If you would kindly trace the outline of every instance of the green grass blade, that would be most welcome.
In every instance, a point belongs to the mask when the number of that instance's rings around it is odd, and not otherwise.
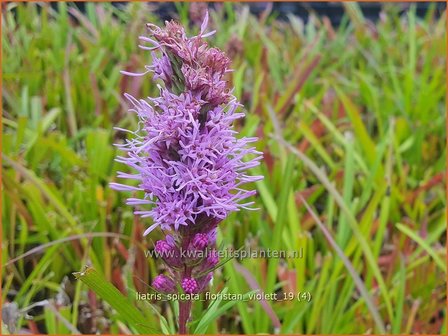
[[[127,323],[129,323],[139,334],[156,333],[160,333],[156,327],[147,325],[148,321],[144,317],[142,313],[124,296],[120,293],[118,289],[108,282],[94,269],[90,267],[86,267],[85,271],[73,273],[76,279],[80,280],[84,283],[100,297],[113,307]]]
[[[431,256],[439,268],[445,273],[446,273],[446,264],[433,248],[424,240],[418,235],[406,226],[404,224],[398,223],[396,225],[397,228],[413,240]]]

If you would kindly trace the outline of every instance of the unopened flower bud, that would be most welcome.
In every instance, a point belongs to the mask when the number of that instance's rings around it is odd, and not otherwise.
[[[181,255],[179,248],[174,244],[174,241],[170,241],[168,235],[166,240],[160,240],[156,242],[155,246],[155,250],[160,257],[170,266],[176,267],[180,267],[182,266]]]
[[[185,292],[186,293],[190,294],[192,293],[196,293],[198,289],[198,284],[196,280],[192,278],[184,278],[182,281],[182,287]]]
[[[209,242],[207,234],[201,233],[199,233],[195,235],[192,242],[192,247],[198,250],[203,250],[207,247]]]
[[[152,285],[156,290],[162,293],[168,294],[169,293],[175,293],[176,289],[176,287],[174,281],[170,278],[164,275],[160,274],[153,279]]]

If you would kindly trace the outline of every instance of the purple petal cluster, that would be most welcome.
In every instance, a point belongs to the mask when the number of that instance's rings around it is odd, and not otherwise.
[[[151,33],[155,39],[143,38],[152,42],[162,53],[161,57],[153,56],[154,64],[149,69],[154,72],[154,77],[162,80],[166,87],[160,87],[160,96],[156,98],[138,99],[126,94],[132,105],[132,110],[139,116],[141,128],[133,139],[120,147],[127,152],[127,157],[119,157],[118,161],[125,163],[136,170],[136,174],[119,173],[118,177],[138,180],[138,187],[134,187],[113,183],[112,187],[119,190],[143,190],[145,194],[143,199],[129,198],[127,204],[132,205],[141,205],[148,204],[153,206],[134,212],[144,217],[152,217],[155,223],[145,231],[145,235],[158,226],[165,230],[173,229],[177,230],[182,226],[196,225],[207,218],[220,221],[230,212],[249,207],[253,202],[244,202],[245,199],[255,194],[255,191],[248,191],[241,188],[244,183],[255,181],[261,177],[247,175],[245,171],[259,163],[260,153],[247,146],[257,138],[236,138],[232,125],[236,119],[242,118],[245,114],[235,112],[240,105],[227,89],[224,74],[228,71],[229,59],[217,48],[209,48],[203,39],[206,23],[206,19],[199,35],[188,39],[182,27],[175,22],[168,22],[165,29],[149,25]],[[183,91],[177,94],[173,92],[173,82]],[[251,160],[245,160],[249,154],[253,155]]]
[[[146,71],[140,74],[124,73],[130,75],[144,75],[151,72],[161,94],[157,98],[138,99],[126,94],[132,108],[139,118],[139,129],[132,132],[133,138],[118,146],[127,154],[116,159],[134,169],[134,174],[119,172],[117,177],[138,180],[137,187],[112,182],[111,187],[118,190],[140,192],[143,198],[128,197],[127,204],[136,207],[135,214],[153,219],[153,224],[144,232],[145,236],[157,227],[170,232],[165,239],[156,242],[155,249],[168,266],[168,275],[160,275],[153,280],[153,288],[166,293],[174,290],[173,284],[178,283],[186,293],[195,293],[204,290],[212,278],[212,270],[219,262],[216,249],[216,226],[231,212],[250,208],[253,202],[246,200],[256,192],[241,188],[244,184],[258,180],[263,177],[248,175],[247,170],[259,164],[261,153],[250,146],[257,138],[238,138],[232,124],[245,115],[237,111],[241,106],[228,88],[226,76],[229,71],[230,61],[223,52],[216,48],[210,48],[204,38],[215,32],[205,33],[208,20],[207,14],[198,35],[193,37],[187,37],[182,26],[174,22],[167,22],[164,29],[151,24],[147,25],[150,37],[140,37],[141,41],[151,43],[152,47],[140,46],[152,51],[153,64],[145,67]],[[181,250],[194,251],[208,251],[204,257],[182,256]]]

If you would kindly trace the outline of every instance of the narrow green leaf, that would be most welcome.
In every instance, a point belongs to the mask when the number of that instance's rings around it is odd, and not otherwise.
[[[424,240],[418,235],[406,226],[404,224],[398,223],[396,225],[397,228],[408,236],[418,244],[432,257],[434,261],[440,268],[445,274],[446,272],[446,264],[433,248]]]
[[[84,271],[73,273],[76,278],[84,283],[100,297],[113,307],[123,319],[127,322],[140,334],[155,333],[160,333],[157,328],[147,325],[148,322],[143,315],[125,296],[120,293],[118,289],[108,282],[92,267],[86,267]]]

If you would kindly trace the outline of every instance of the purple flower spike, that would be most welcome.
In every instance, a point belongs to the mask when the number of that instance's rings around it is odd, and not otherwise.
[[[168,294],[171,293],[175,293],[176,289],[176,285],[172,279],[162,274],[155,277],[152,283],[152,286],[158,291],[162,293]]]
[[[121,72],[126,75],[139,76],[151,74],[159,89],[158,97],[141,99],[125,94],[130,104],[131,109],[139,118],[139,130],[128,131],[133,137],[116,146],[126,154],[117,157],[117,161],[130,167],[134,173],[118,172],[118,178],[134,180],[133,184],[111,183],[111,188],[136,194],[127,200],[127,204],[135,207],[134,214],[152,219],[152,224],[144,231],[145,236],[158,227],[168,234],[165,240],[156,241],[155,251],[166,263],[171,278],[159,276],[152,282],[155,289],[162,291],[175,291],[175,284],[180,285],[186,293],[198,293],[205,290],[212,279],[213,273],[209,271],[219,263],[216,248],[216,229],[218,224],[232,212],[251,208],[254,202],[247,200],[257,192],[243,189],[244,185],[262,179],[262,176],[251,176],[248,171],[259,164],[262,154],[253,147],[256,138],[247,137],[237,138],[234,123],[245,116],[225,76],[230,70],[230,60],[220,49],[209,47],[204,38],[215,32],[207,32],[208,12],[197,36],[188,37],[180,24],[170,21],[162,28],[147,23],[150,36],[141,36],[142,49],[151,51],[153,63],[137,74]],[[179,305],[179,332],[185,334],[192,303],[181,301]],[[194,253],[184,256],[184,250]]]
[[[182,287],[185,292],[186,293],[191,294],[196,292],[198,288],[198,284],[195,279],[191,278],[184,278],[182,281]]]
[[[202,222],[206,219],[221,221],[231,212],[249,208],[254,202],[243,202],[256,193],[240,188],[243,184],[260,180],[260,176],[249,176],[245,171],[259,164],[261,153],[248,146],[257,139],[253,138],[236,139],[232,125],[235,120],[242,118],[245,114],[235,112],[241,106],[227,88],[227,83],[224,79],[224,74],[229,71],[229,59],[217,48],[209,48],[203,38],[203,30],[199,36],[187,38],[182,27],[176,23],[170,21],[164,29],[150,25],[149,29],[154,38],[142,40],[152,42],[162,53],[161,58],[153,57],[154,64],[146,68],[154,74],[153,78],[163,81],[166,87],[160,87],[160,97],[145,100],[126,95],[132,106],[132,110],[139,116],[141,125],[140,134],[120,147],[127,152],[127,157],[119,157],[118,161],[127,164],[135,170],[136,174],[119,173],[117,177],[138,180],[138,187],[132,187],[117,183],[110,184],[112,188],[124,191],[145,191],[144,199],[140,200],[133,198],[128,199],[128,204],[142,206],[135,213],[144,217],[152,217],[155,223],[144,233],[147,234],[158,226],[165,230],[175,230]],[[246,160],[248,155],[252,155],[252,159]],[[142,208],[147,204],[151,208]]]

